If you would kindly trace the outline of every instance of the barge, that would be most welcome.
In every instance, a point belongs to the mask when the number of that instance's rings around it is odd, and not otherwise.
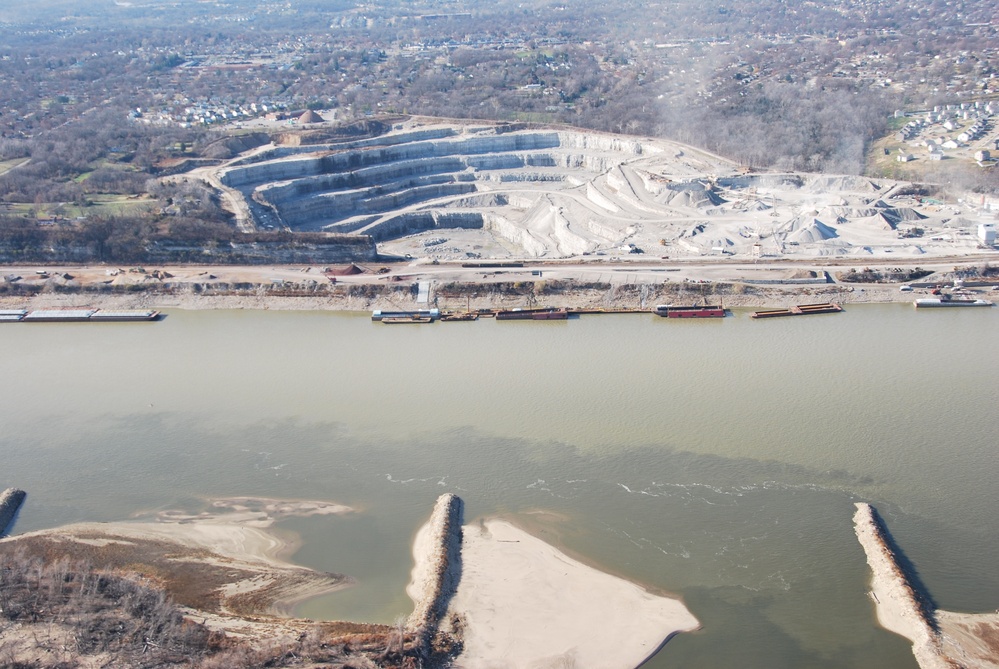
[[[385,316],[380,319],[380,322],[387,324],[415,324],[430,323],[434,320],[429,316],[420,316],[415,315],[411,316]]]
[[[842,308],[839,304],[833,303],[818,303],[814,304],[798,305],[790,308],[758,311],[751,315],[752,318],[768,318],[792,316],[841,312]]]
[[[989,307],[994,306],[993,302],[983,299],[965,298],[945,296],[937,298],[921,298],[914,301],[914,306],[918,308],[957,307]]]
[[[563,320],[568,318],[569,313],[567,309],[550,307],[552,308],[527,308],[523,309],[519,308],[508,310],[499,310],[494,313],[497,320]]]
[[[0,310],[0,322],[106,322],[124,322],[151,321],[160,319],[160,312],[153,310],[103,310],[84,308],[74,309],[48,309],[28,311],[24,310]]]
[[[377,310],[373,311],[371,317],[372,321],[386,321],[394,323],[401,322],[431,322],[440,318],[440,312],[437,308],[428,310],[392,311]]]
[[[96,311],[93,309],[52,309],[48,310],[36,310],[28,312],[22,319],[22,322],[87,322]]]
[[[655,315],[667,318],[721,318],[725,316],[725,310],[723,306],[719,305],[686,306],[662,305],[657,305],[654,310]]]
[[[91,315],[89,320],[93,322],[120,322],[143,321],[150,321],[159,319],[160,315],[158,311],[152,310],[108,310],[100,309]]]
[[[815,304],[798,305],[797,308],[800,312],[800,314],[811,314],[834,313],[841,312],[842,308],[839,304],[833,303],[817,303]]]
[[[453,322],[474,321],[479,318],[479,314],[475,312],[466,311],[468,312],[442,312],[440,319],[443,322]]]

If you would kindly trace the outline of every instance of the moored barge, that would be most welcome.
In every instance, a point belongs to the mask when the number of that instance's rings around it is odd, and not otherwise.
[[[568,318],[568,310],[563,308],[547,307],[545,308],[517,308],[509,310],[499,310],[494,313],[497,320],[563,320]]]
[[[703,306],[689,305],[676,306],[672,305],[657,305],[654,310],[654,313],[659,316],[669,318],[721,318],[725,316],[725,310],[723,306],[719,305],[701,305]]]
[[[434,320],[429,316],[420,316],[415,315],[411,316],[385,316],[380,319],[380,323],[391,324],[415,324],[430,323]]]
[[[91,315],[89,320],[93,322],[119,322],[146,321],[157,320],[160,316],[159,312],[154,310],[108,310],[100,309]]]
[[[921,298],[914,301],[914,306],[918,308],[959,307],[979,307],[994,306],[994,303],[988,300],[969,298],[958,298],[947,296],[938,298]]]
[[[768,318],[792,316],[841,312],[842,308],[839,304],[833,303],[818,303],[814,304],[799,305],[789,308],[758,311],[751,315],[752,318]]]
[[[28,311],[21,311],[18,317],[18,310],[5,310],[0,313],[0,321],[26,322],[30,323],[51,322],[130,322],[159,320],[160,312],[153,310],[103,310],[84,308],[75,309],[47,309]]]
[[[385,321],[393,323],[406,322],[431,322],[440,318],[440,310],[436,309],[424,310],[392,311],[378,310],[373,311],[371,317],[372,321]]]

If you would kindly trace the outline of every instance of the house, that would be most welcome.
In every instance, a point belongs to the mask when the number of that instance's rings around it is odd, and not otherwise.
[[[980,150],[974,153],[974,159],[979,162],[991,160],[991,152],[988,150]]]

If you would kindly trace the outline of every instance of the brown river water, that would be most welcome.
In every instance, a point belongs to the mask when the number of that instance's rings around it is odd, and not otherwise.
[[[844,313],[753,322],[745,310],[723,320],[677,322],[648,315],[586,316],[564,322],[480,322],[390,326],[371,322],[367,314],[249,311],[171,311],[162,322],[113,324],[12,324],[0,326],[3,485],[29,491],[16,532],[87,520],[119,520],[141,511],[201,508],[212,497],[237,495],[334,500],[359,509],[349,516],[289,520],[280,525],[304,540],[293,561],[357,578],[357,586],[301,605],[301,616],[393,622],[413,608],[404,591],[411,565],[411,539],[441,492],[454,492],[466,500],[466,519],[502,514],[586,562],[659,591],[680,595],[704,628],[672,640],[647,667],[868,667],[915,668],[907,642],[877,628],[867,586],[869,573],[851,524],[854,500],[874,502],[938,606],[957,611],[991,611],[999,607],[999,500],[996,415],[999,404],[999,309],[914,310],[909,304],[849,306]]]

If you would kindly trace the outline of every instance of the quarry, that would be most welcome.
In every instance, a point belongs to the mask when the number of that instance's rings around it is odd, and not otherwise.
[[[967,255],[991,250],[996,220],[984,201],[926,198],[926,189],[911,183],[849,175],[757,172],[696,148],[664,140],[524,125],[446,122],[429,119],[411,119],[393,124],[380,136],[326,143],[271,143],[243,153],[224,164],[191,172],[217,189],[243,231],[289,230],[366,236],[375,242],[380,256],[455,261],[470,259],[553,259],[634,254],[679,260],[711,257],[848,259]]]

